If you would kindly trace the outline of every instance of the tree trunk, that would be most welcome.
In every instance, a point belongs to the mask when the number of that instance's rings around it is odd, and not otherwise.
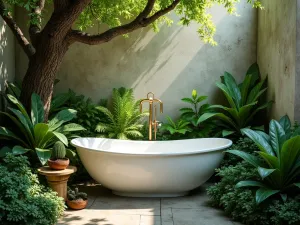
[[[61,41],[61,39],[46,36],[43,41],[42,39],[36,49],[36,54],[29,59],[29,63],[27,71],[22,84],[21,101],[25,106],[29,113],[31,106],[31,96],[33,92],[39,95],[44,103],[45,117],[45,121],[47,121],[49,113],[55,78],[63,58],[68,48],[67,44]]]

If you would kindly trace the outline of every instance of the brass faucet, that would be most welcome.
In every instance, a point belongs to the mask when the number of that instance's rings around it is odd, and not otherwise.
[[[156,140],[156,137],[157,129],[159,125],[159,121],[156,120],[157,115],[157,108],[154,104],[158,102],[160,105],[160,113],[163,113],[163,103],[161,100],[157,99],[155,99],[154,94],[155,93],[149,92],[146,99],[142,99],[140,102],[140,112],[142,112],[142,107],[144,102],[149,102],[149,122],[148,120],[149,128],[149,139],[151,142],[152,138],[152,130],[154,127],[154,140]],[[154,119],[153,116],[153,107],[154,109]]]

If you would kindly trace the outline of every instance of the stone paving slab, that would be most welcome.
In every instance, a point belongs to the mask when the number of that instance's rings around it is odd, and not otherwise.
[[[204,188],[200,188],[194,191],[188,196],[173,198],[133,198],[121,197],[113,195],[111,191],[99,185],[92,186],[84,186],[80,187],[80,191],[88,192],[89,202],[86,209],[77,211],[67,210],[57,225],[240,225],[232,221],[224,215],[222,211],[212,208],[207,205],[208,199]]]

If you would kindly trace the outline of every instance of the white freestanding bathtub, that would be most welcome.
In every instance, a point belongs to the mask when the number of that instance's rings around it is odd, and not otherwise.
[[[138,141],[120,140],[100,138],[76,138],[70,142],[76,147],[83,164],[92,178],[106,187],[112,190],[114,194],[123,196],[140,197],[173,197],[186,195],[189,191],[198,187],[207,181],[213,175],[214,171],[219,165],[223,157],[223,150],[231,146],[233,141],[221,138],[206,138],[171,141]]]

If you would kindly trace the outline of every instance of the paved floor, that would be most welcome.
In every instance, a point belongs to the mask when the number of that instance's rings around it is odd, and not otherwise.
[[[210,207],[207,205],[208,197],[206,196],[204,188],[200,188],[193,192],[188,196],[173,198],[131,198],[115,196],[108,190],[99,185],[95,185],[93,186],[84,186],[80,189],[88,193],[89,197],[89,202],[86,209],[78,211],[67,210],[64,217],[59,221],[58,225],[238,225],[238,223],[233,222],[220,211]]]

